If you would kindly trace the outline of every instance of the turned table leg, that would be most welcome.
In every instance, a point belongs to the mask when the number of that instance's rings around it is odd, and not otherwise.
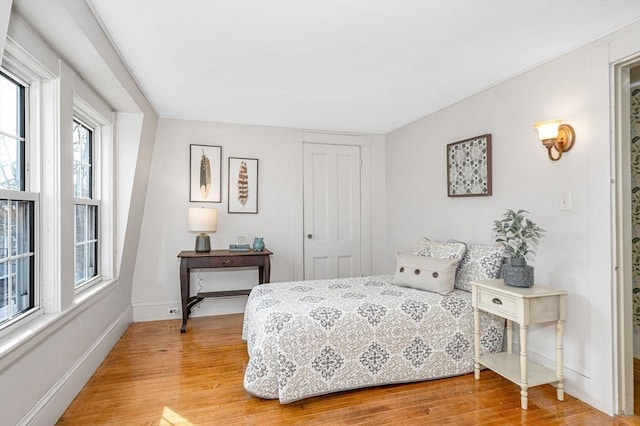
[[[520,371],[521,378],[520,382],[521,390],[521,407],[526,410],[528,407],[528,389],[527,366],[527,326],[520,325]]]
[[[563,326],[564,320],[558,320],[556,330],[556,376],[558,380],[557,385],[557,399],[560,401],[564,401],[564,389],[563,366]]]

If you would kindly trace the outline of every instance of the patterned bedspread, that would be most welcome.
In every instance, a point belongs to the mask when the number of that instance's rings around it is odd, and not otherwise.
[[[244,388],[253,395],[286,403],[321,394],[384,384],[419,381],[463,374],[473,371],[473,312],[470,293],[456,289],[449,296],[392,285],[393,275],[356,278],[267,284],[254,288],[249,296],[244,318],[243,337],[246,341],[250,359],[245,372]],[[481,348],[483,352],[499,352],[502,347],[504,320],[482,312]]]

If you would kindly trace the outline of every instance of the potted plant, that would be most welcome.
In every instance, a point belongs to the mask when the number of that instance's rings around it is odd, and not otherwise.
[[[502,244],[509,258],[509,262],[504,264],[502,270],[502,274],[505,284],[520,287],[530,287],[534,284],[533,267],[526,264],[526,255],[535,254],[535,248],[546,230],[539,227],[536,223],[525,217],[529,212],[525,210],[521,210],[515,211],[507,209],[502,219],[494,221],[493,231],[497,234],[496,242]]]

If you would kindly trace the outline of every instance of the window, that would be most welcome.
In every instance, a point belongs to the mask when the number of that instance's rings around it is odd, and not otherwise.
[[[34,307],[35,278],[34,273],[35,222],[34,217],[37,195],[26,191],[28,187],[25,173],[26,165],[25,157],[26,141],[25,133],[26,123],[26,86],[4,73],[0,71],[0,324],[6,323]]]
[[[57,314],[104,294],[100,290],[115,283],[114,166],[113,110],[68,65],[51,71],[8,37],[0,66],[0,341],[6,336],[28,330],[25,326],[39,319],[47,323],[58,319]],[[72,98],[62,95],[72,93]]]
[[[73,125],[74,185],[75,209],[75,288],[80,287],[98,275],[98,203],[94,196],[94,131],[78,120],[74,120]]]
[[[0,71],[0,188],[5,189],[21,191],[25,190],[24,167],[25,129],[25,87],[21,85]]]

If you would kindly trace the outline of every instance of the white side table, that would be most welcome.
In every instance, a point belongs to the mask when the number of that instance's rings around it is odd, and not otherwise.
[[[528,409],[528,388],[549,383],[556,384],[558,400],[564,401],[563,354],[563,327],[566,316],[566,291],[535,285],[529,288],[523,288],[508,286],[500,279],[472,282],[472,303],[474,310],[474,371],[475,379],[480,379],[480,363],[521,387],[521,408]],[[529,324],[556,321],[556,372],[532,362],[528,362],[527,353],[527,333]],[[507,326],[507,352],[480,356],[480,310],[505,318]],[[520,355],[512,354],[513,332],[513,321],[520,325]]]

